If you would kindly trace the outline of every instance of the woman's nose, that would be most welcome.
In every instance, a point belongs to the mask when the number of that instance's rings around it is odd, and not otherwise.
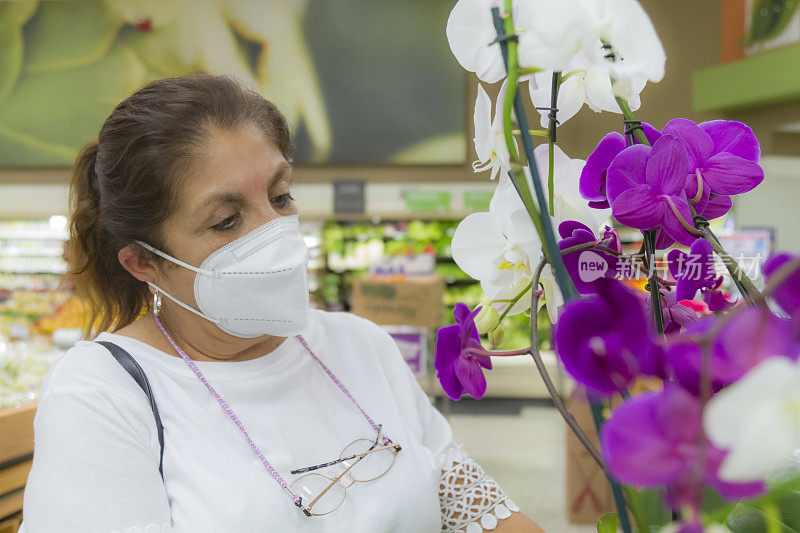
[[[271,204],[269,204],[259,208],[255,215],[257,217],[254,228],[263,225],[282,216]]]

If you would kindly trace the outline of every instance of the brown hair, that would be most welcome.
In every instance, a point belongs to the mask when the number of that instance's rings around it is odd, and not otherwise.
[[[182,178],[188,174],[214,127],[230,130],[250,123],[261,129],[287,160],[291,161],[292,143],[287,121],[275,105],[230,76],[195,73],[183,76],[152,81],[117,105],[104,123],[97,138],[90,141],[82,148],[73,167],[70,188],[70,208],[71,214],[68,273],[79,295],[87,299],[90,307],[90,320],[85,327],[85,334],[126,326],[151,307],[151,295],[147,285],[135,279],[118,261],[118,251],[135,240],[142,240],[165,251],[162,225],[176,209]]]

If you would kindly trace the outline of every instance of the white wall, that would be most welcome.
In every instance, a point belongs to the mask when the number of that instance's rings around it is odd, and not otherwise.
[[[800,157],[780,156],[765,156],[761,162],[765,172],[765,179],[757,188],[750,192],[734,197],[734,212],[736,227],[764,226],[775,227],[777,240],[776,249],[800,253]]]

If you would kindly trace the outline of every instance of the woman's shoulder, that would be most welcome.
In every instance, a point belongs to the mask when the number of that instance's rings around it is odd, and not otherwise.
[[[367,319],[348,312],[334,311],[312,310],[314,314],[312,318],[313,322],[313,336],[326,339],[325,342],[338,342],[355,343],[365,347],[377,345],[384,346],[387,342],[393,343],[392,337],[380,326]]]
[[[93,341],[84,340],[77,343],[63,354],[51,367],[44,378],[41,389],[40,398],[44,398],[49,394],[56,392],[67,392],[71,391],[79,394],[90,391],[104,393],[112,396],[123,397],[129,400],[135,400],[141,391],[136,383],[116,360],[105,346]],[[101,333],[95,340],[103,340],[105,336]]]
[[[332,312],[315,310],[313,337],[316,342],[334,352],[338,352],[352,364],[357,362],[362,367],[366,365],[371,361],[382,368],[385,374],[392,376],[402,373],[407,365],[393,337],[382,327],[367,319],[347,312]],[[351,357],[357,353],[360,357]]]

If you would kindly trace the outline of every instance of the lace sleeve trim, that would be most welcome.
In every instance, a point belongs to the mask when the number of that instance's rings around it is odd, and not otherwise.
[[[470,458],[459,444],[453,444],[445,453],[440,486],[440,500],[442,515],[442,533],[480,533],[485,530],[494,530],[499,520],[506,518],[519,509],[503,491],[493,478],[487,475],[480,465]]]

